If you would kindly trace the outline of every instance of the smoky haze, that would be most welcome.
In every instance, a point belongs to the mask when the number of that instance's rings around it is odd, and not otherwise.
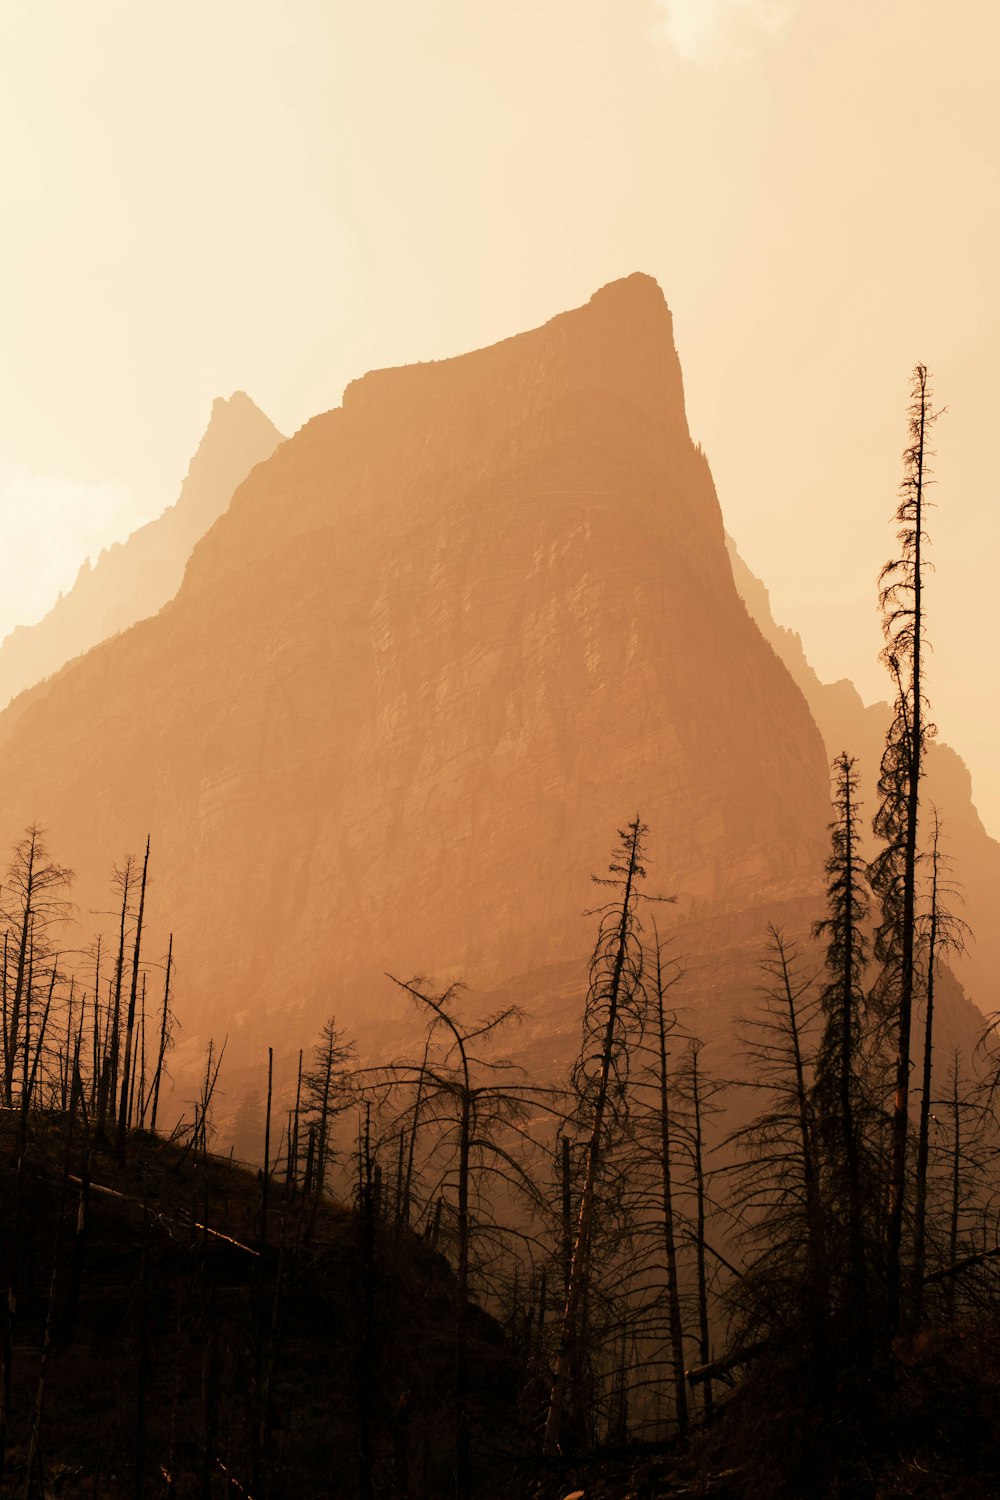
[[[291,19],[260,3],[149,9],[110,2],[71,15],[18,0],[5,9],[0,111],[7,151],[1,259],[9,298],[0,366],[0,501],[4,541],[3,633],[43,613],[91,555],[172,504],[213,398],[244,388],[285,433],[338,402],[345,383],[367,368],[453,354],[534,324],[636,266],[655,273],[675,309],[693,432],[711,460],[730,532],[824,680],[850,676],[869,701],[885,693],[871,580],[891,548],[886,523],[898,482],[902,402],[914,360],[927,362],[948,415],[936,430],[938,485],[929,604],[935,648],[932,689],[937,721],[973,767],[977,802],[992,827],[1000,825],[996,764],[1000,723],[991,696],[969,688],[994,676],[985,611],[998,536],[990,433],[997,402],[996,348],[997,126],[992,71],[1000,18],[985,2],[964,7],[958,22],[927,0],[896,0],[868,11],[789,4],[559,3],[544,8],[390,3],[374,13],[305,1]]]

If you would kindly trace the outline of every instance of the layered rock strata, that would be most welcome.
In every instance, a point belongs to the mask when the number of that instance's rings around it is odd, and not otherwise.
[[[185,1060],[226,1031],[235,1066],[272,1040],[291,1049],[308,1041],[331,1010],[347,1025],[397,1023],[387,971],[499,990],[520,978],[543,1028],[550,975],[584,974],[600,893],[588,876],[605,868],[619,829],[638,809],[648,826],[649,891],[677,897],[668,921],[697,936],[691,983],[720,1015],[752,1002],[752,962],[768,919],[791,913],[807,927],[820,888],[830,787],[824,745],[799,689],[751,620],[735,587],[709,465],[689,435],[670,315],[656,282],[639,274],[601,289],[587,305],[498,345],[442,362],[371,373],[347,388],[341,407],[313,420],[251,472],[194,551],[177,596],[157,614],[89,652],[0,722],[1,847],[33,819],[46,827],[58,858],[77,870],[82,911],[105,911],[110,863],[152,833],[151,953],[174,931]],[[711,973],[712,948],[729,944],[745,955],[723,982]]]

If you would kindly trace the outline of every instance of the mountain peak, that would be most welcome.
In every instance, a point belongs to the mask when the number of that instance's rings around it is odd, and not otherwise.
[[[95,564],[88,558],[82,563],[73,586],[36,625],[17,630],[0,645],[0,705],[60,669],[66,662],[118,632],[155,613],[176,593],[193,546],[226,508],[234,491],[256,464],[269,456],[284,437],[243,390],[213,401],[209,420],[189,467],[177,501],[158,518],[138,528],[126,540],[102,549]]]
[[[640,298],[648,302],[654,301],[667,307],[666,298],[657,280],[648,273],[636,271],[625,276],[604,284],[593,293],[589,300],[591,304],[599,301],[615,299],[620,301],[627,297],[633,300]]]
[[[206,439],[217,431],[229,432],[238,429],[261,434],[266,433],[273,441],[273,447],[283,440],[283,436],[265,414],[244,390],[236,390],[229,397],[217,396],[212,403],[209,419],[199,449]]]
[[[556,314],[542,324],[486,346],[443,359],[371,370],[345,387],[342,409],[384,410],[395,405],[407,426],[440,420],[442,412],[466,425],[471,413],[498,403],[502,408],[510,402],[515,384],[521,405],[530,408],[537,400],[549,405],[600,387],[646,412],[651,419],[669,424],[679,438],[687,438],[682,376],[673,338],[673,320],[662,290],[652,275],[636,272],[600,287],[585,303]]]

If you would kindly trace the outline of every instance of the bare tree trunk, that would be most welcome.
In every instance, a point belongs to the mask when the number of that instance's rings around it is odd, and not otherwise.
[[[842,993],[843,1024],[841,1029],[839,1083],[841,1124],[848,1186],[848,1225],[851,1266],[851,1288],[852,1316],[862,1325],[866,1323],[868,1311],[862,1226],[862,1201],[859,1153],[852,1095],[855,1062],[854,1041],[855,974],[859,945],[853,901],[856,875],[854,806],[851,799],[853,785],[851,773],[852,763],[845,754],[842,758],[841,788],[843,797],[845,881]],[[816,1215],[817,1250],[822,1256],[822,1243],[818,1194],[814,1183],[814,1211]]]
[[[902,872],[902,908],[899,941],[900,976],[898,1033],[887,1232],[887,1315],[890,1335],[898,1329],[900,1317],[902,1238],[908,1144],[911,1034],[916,972],[916,904],[917,840],[924,743],[922,654],[923,608],[922,600],[923,494],[926,475],[926,437],[930,414],[926,367],[918,365],[915,374],[916,401],[910,415],[912,444],[907,457],[911,472],[906,482],[913,510],[908,522],[912,556],[909,649],[909,721],[903,743],[905,758],[902,778],[905,806]]]
[[[951,1173],[951,1199],[949,1221],[949,1264],[954,1265],[957,1260],[961,1198],[961,1166],[962,1148],[961,1115],[959,1088],[959,1056],[956,1048],[953,1067],[951,1107],[953,1130]],[[954,1322],[955,1312],[955,1298],[954,1281],[949,1279],[946,1293],[949,1318]]]
[[[29,1072],[31,1029],[31,1014],[34,989],[34,945],[33,928],[29,933],[29,951],[24,1000],[24,1034],[22,1046],[23,1061],[21,1111],[24,1118],[26,1101],[29,1096]]]
[[[569,1136],[563,1135],[560,1137],[561,1151],[561,1192],[563,1289],[564,1299],[568,1294],[569,1290],[573,1248],[571,1194],[571,1163],[570,1152],[571,1144]]]
[[[52,1268],[36,1390],[36,1396],[32,1419],[23,1493],[24,1500],[29,1500],[37,1468],[40,1494],[45,1494],[41,1473],[40,1441],[47,1370],[55,1317],[55,1294],[69,1183],[69,1174],[75,1118],[75,1097],[71,1097],[67,1120],[64,1160],[54,1239]],[[73,1066],[74,1096],[79,1059],[77,1054]]]
[[[71,1076],[72,1039],[73,1033],[75,979],[71,976],[67,1005],[65,1048],[60,1057],[59,1063],[60,1105],[63,1112],[67,1111]]]
[[[544,1334],[546,1319],[547,1279],[546,1271],[543,1266],[540,1275],[538,1298],[538,1313],[536,1327],[535,1354],[536,1361],[542,1361],[544,1350]]]
[[[325,1188],[331,1086],[332,1082],[331,1068],[327,1065],[324,1080],[320,1116],[318,1127],[315,1169],[315,1193],[317,1206]]]
[[[359,1500],[371,1500],[374,1493],[374,1458],[373,1435],[375,1310],[375,1224],[376,1216],[375,1187],[370,1128],[370,1105],[366,1103],[362,1169],[361,1199],[359,1209],[362,1244],[361,1249],[363,1318],[359,1354],[358,1386],[359,1412]]]
[[[136,1088],[140,1075],[140,1028],[136,1026],[132,1047],[132,1055],[129,1072],[129,1092],[126,1113],[126,1132],[131,1131],[135,1116],[136,1098]]]
[[[429,1035],[425,1041],[422,1064],[418,1079],[417,1089],[409,1136],[403,1198],[403,1225],[409,1224],[416,1143],[430,1043]]]
[[[3,1328],[3,1343],[0,1358],[0,1485],[4,1476],[7,1446],[7,1430],[10,1416],[11,1398],[13,1337],[17,1311],[21,1225],[21,1212],[23,1181],[23,1156],[19,1156],[17,1163],[11,1233],[9,1245],[10,1267],[6,1312]]]
[[[29,1035],[27,1023],[25,1029],[25,1081],[20,1116],[19,1141],[19,1155],[23,1156],[26,1148],[29,1111],[42,1054],[52,1002],[57,973],[58,955],[53,963],[46,1002],[41,1021],[33,1060],[29,1074],[27,1064],[27,1051]]]
[[[303,1188],[304,1196],[309,1197],[312,1191],[314,1174],[315,1158],[315,1127],[311,1124],[308,1129],[307,1150]]]
[[[303,1057],[303,1050],[299,1049],[296,1094],[293,1125],[290,1125],[289,1136],[288,1169],[287,1178],[289,1187],[293,1192],[297,1190],[298,1176],[299,1143],[300,1123],[301,1092]]]
[[[559,1350],[544,1434],[544,1447],[549,1454],[558,1451],[560,1433],[576,1346],[580,1310],[589,1268],[589,1257],[598,1169],[613,1057],[620,987],[625,963],[633,885],[638,871],[638,854],[641,826],[638,816],[633,826],[614,966],[609,989],[607,1014],[591,1131],[587,1146],[585,1172],[565,1306],[562,1321]]]
[[[106,1068],[102,1070],[102,1086],[99,1101],[97,1128],[98,1139],[103,1139],[105,1135],[108,1109],[114,1107],[118,1081],[121,1016],[121,998],[124,968],[128,892],[131,876],[131,856],[125,860],[122,877],[123,881],[119,944],[115,974],[113,999],[110,1003],[108,1026],[110,1033],[110,1043]]]
[[[9,1029],[5,1027],[4,1038],[5,1046],[4,1069],[4,1104],[9,1108],[13,1106],[12,1087],[18,1047],[20,1016],[24,993],[24,982],[26,974],[33,912],[32,907],[36,852],[36,838],[31,833],[25,872],[25,885],[21,929],[18,946],[17,963],[9,1020]]]
[[[471,1500],[470,1439],[468,1403],[468,1340],[467,1321],[469,1286],[470,1244],[469,1185],[472,1120],[472,1098],[466,1073],[466,1087],[463,1095],[460,1128],[458,1190],[458,1251],[456,1349],[456,1402],[458,1417],[456,1477],[456,1500]]]
[[[401,1129],[398,1136],[398,1143],[394,1200],[394,1214],[395,1226],[398,1233],[402,1225],[403,1187],[404,1178],[405,1144],[406,1132]]]
[[[3,968],[0,977],[0,994],[2,1001],[3,1044],[4,1054],[4,1077],[6,1081],[7,1066],[10,1046],[10,1018],[8,1006],[8,974],[9,962],[8,958],[9,934],[5,929],[3,941]],[[9,1101],[4,1090],[4,1102],[9,1106]]]
[[[914,1319],[919,1322],[922,1312],[926,1251],[926,1211],[932,1071],[935,971],[937,959],[939,913],[938,906],[939,844],[939,822],[935,811],[932,850],[932,880],[926,1001],[923,1048],[922,1085],[914,1195],[914,1252],[913,1279]]]
[[[696,1193],[696,1254],[699,1324],[699,1355],[702,1366],[707,1366],[710,1358],[710,1338],[705,1251],[705,1239],[706,1199],[703,1160],[702,1101],[699,1065],[700,1044],[694,1044],[691,1051],[691,1085],[694,1116],[693,1153]],[[705,1380],[704,1405],[706,1418],[711,1416],[715,1406],[711,1378]]]
[[[66,1302],[62,1316],[61,1335],[66,1342],[72,1341],[83,1274],[89,1216],[91,1161],[89,1134],[85,1127],[86,1136],[82,1161],[76,1222],[70,1268],[70,1279]]]
[[[133,1118],[130,1111],[130,1126],[134,1117],[140,1130],[144,1130],[148,1103],[147,1090],[146,1004],[146,978],[145,973],[142,978],[140,1009],[140,1034],[137,1046],[137,1055],[140,1065],[138,1071],[139,1084],[136,1114]]]
[[[146,1400],[149,1362],[148,1337],[149,1220],[147,1196],[144,1188],[140,1270],[137,1342],[136,1405],[133,1500],[142,1500],[144,1489],[146,1418]]]
[[[91,1101],[91,1111],[94,1111],[98,1097],[102,1067],[103,1049],[100,1024],[100,1012],[101,1008],[100,993],[101,935],[99,934],[96,941],[94,1005],[92,1046]]]
[[[148,835],[142,872],[132,964],[131,981],[127,1017],[123,1070],[117,1124],[116,1154],[119,1165],[124,1165],[128,1124],[133,1041],[135,1024],[142,931],[150,847],[150,839]]]
[[[436,1251],[438,1245],[444,1202],[443,1198],[438,1197],[435,1204],[434,1214],[429,1231],[429,1244],[432,1251]]]
[[[665,1008],[665,986],[662,965],[662,947],[654,922],[654,956],[655,960],[654,989],[656,1012],[658,1055],[661,1196],[662,1222],[667,1270],[668,1325],[672,1360],[676,1416],[681,1433],[687,1430],[689,1420],[674,1218],[671,1160],[671,1125],[668,1068],[667,1023]]]
[[[824,1346],[824,1323],[828,1307],[827,1258],[824,1245],[823,1217],[814,1147],[813,1114],[807,1084],[796,999],[788,948],[782,933],[772,925],[769,929],[776,959],[775,978],[779,970],[788,1017],[788,1033],[792,1047],[798,1132],[803,1174],[808,1242],[809,1284],[807,1291],[815,1350],[818,1354]],[[838,1099],[845,1142],[852,1129],[850,1100],[851,1056],[840,1047]],[[849,980],[845,980],[849,991],[842,999],[844,1024],[841,1032],[848,1035],[853,993]],[[853,961],[848,940],[845,972],[853,974]],[[700,1357],[703,1365],[708,1361],[704,1352]],[[845,1062],[847,1068],[845,1097]]]
[[[219,1410],[218,1394],[219,1374],[219,1354],[214,1302],[214,1297],[206,1300],[203,1326],[208,1329],[208,1345],[204,1355],[202,1396],[203,1462],[201,1481],[201,1500],[212,1500],[212,1478],[215,1467],[218,1438]],[[254,1472],[254,1495],[260,1495],[259,1457]],[[259,1446],[255,1436],[255,1456]]]
[[[264,1160],[261,1205],[260,1240],[262,1248],[266,1246],[268,1226],[268,1207],[270,1176],[270,1140],[273,1080],[273,1047],[268,1047],[268,1074],[265,1125]]]
[[[41,1466],[40,1444],[45,1388],[54,1314],[57,1261],[54,1261],[51,1275],[36,1387],[35,1401],[31,1421],[29,1443],[22,1494],[22,1500],[30,1500],[35,1481],[42,1478],[38,1472]],[[45,1495],[44,1484],[39,1482],[39,1493]]]
[[[173,935],[171,931],[169,938],[159,1043],[156,1069],[153,1084],[153,1098],[150,1128],[155,1135],[161,1082],[169,1028],[169,1009]]]

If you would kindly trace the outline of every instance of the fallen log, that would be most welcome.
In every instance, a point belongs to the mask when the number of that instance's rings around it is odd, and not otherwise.
[[[737,1366],[748,1363],[762,1352],[766,1346],[766,1341],[760,1341],[752,1345],[746,1346],[723,1358],[686,1370],[685,1374],[689,1384],[693,1386],[710,1380],[727,1377]]]

